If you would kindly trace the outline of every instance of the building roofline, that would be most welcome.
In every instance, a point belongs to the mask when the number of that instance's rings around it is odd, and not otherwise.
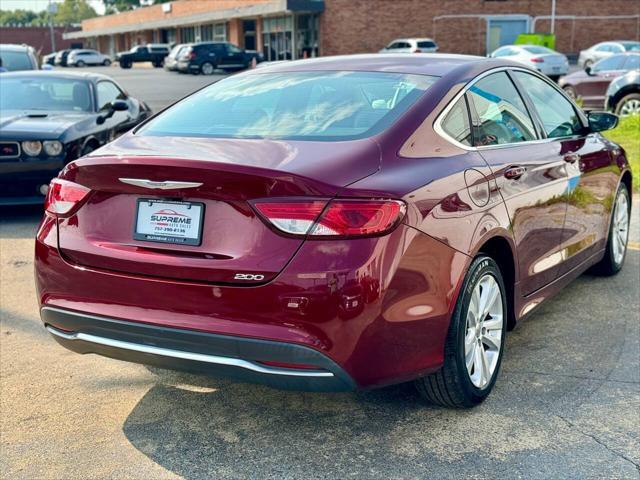
[[[159,20],[123,25],[100,29],[63,33],[64,40],[94,37],[114,34],[173,27],[200,24],[245,17],[262,16],[295,12],[303,12],[316,13],[324,10],[324,0],[272,0],[271,2],[241,7],[180,16]]]

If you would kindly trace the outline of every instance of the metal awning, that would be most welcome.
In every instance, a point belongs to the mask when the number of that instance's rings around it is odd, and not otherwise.
[[[292,13],[292,12],[317,13],[324,11],[324,0],[274,0],[270,2],[247,6],[201,13],[139,23],[120,25],[108,28],[73,32],[63,34],[63,39],[76,39],[93,37],[146,30],[151,30],[219,22],[231,19]]]

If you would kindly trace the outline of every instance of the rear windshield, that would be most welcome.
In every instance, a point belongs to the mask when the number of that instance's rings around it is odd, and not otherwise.
[[[540,46],[523,46],[522,48],[527,51],[534,54],[546,54],[555,53],[554,51],[546,47]]]
[[[26,51],[14,51],[0,50],[0,57],[2,60],[2,66],[9,71],[33,70],[35,68],[30,57]]]
[[[622,44],[626,51],[640,51],[640,42],[622,42]]]
[[[366,137],[384,130],[412,105],[435,81],[437,77],[378,72],[294,72],[239,75],[218,82],[185,99],[147,124],[138,133],[142,135],[183,136],[236,138],[269,138],[311,140],[347,140]]]

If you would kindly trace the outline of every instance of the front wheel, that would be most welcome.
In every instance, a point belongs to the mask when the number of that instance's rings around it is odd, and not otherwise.
[[[629,231],[630,215],[630,202],[628,190],[625,184],[621,183],[617,191],[612,213],[607,243],[604,258],[597,264],[593,267],[593,272],[600,275],[609,276],[617,274],[622,268],[626,255]]]
[[[499,372],[503,354],[506,329],[507,307],[505,289],[500,269],[494,260],[488,256],[480,255],[474,259],[465,278],[450,324],[445,346],[443,367],[437,372],[417,380],[416,385],[421,395],[432,403],[448,407],[469,408],[482,402],[491,392]]]
[[[109,59],[105,59],[103,62],[103,66],[107,66],[107,67],[111,65],[111,60]]]
[[[85,62],[81,60],[76,63],[76,66],[81,68],[85,66]]]
[[[127,69],[131,68],[132,64],[131,62],[126,61],[122,61],[118,63],[120,63],[120,67],[123,69]]]
[[[633,93],[628,95],[627,95],[620,100],[616,106],[615,113],[620,116],[623,117],[640,114],[640,93]]]

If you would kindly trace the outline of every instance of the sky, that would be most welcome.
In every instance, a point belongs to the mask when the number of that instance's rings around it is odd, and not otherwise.
[[[46,9],[49,2],[49,0],[0,0],[0,9],[5,10],[12,10],[19,9],[30,10],[38,12]],[[104,13],[104,6],[101,0],[88,0],[91,6],[100,14]],[[57,0],[57,3],[61,3],[62,0]]]

